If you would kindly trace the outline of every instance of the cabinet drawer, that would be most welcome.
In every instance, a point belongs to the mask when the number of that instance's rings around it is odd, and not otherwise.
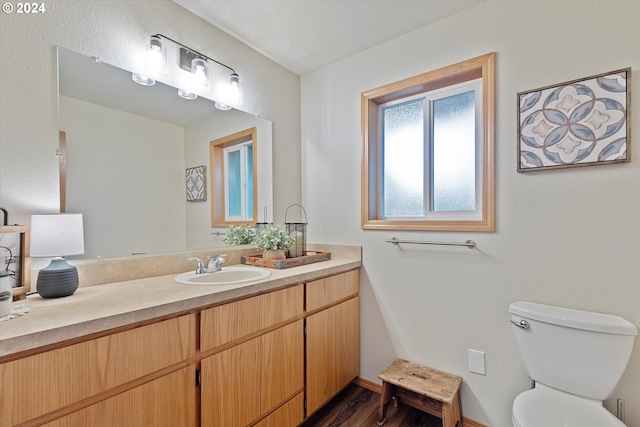
[[[0,381],[4,391],[0,404],[0,426],[15,425],[64,407],[165,368],[193,358],[195,354],[195,315],[187,315],[68,346],[9,362],[0,365]]]
[[[359,273],[357,269],[348,272],[306,283],[306,311],[312,311],[322,307],[330,305],[341,299],[358,294]]]
[[[303,286],[299,285],[284,289],[226,304],[202,311],[201,316],[201,332],[200,343],[201,351],[207,351],[252,334],[289,319],[302,315],[303,311]]]
[[[294,427],[300,424],[303,419],[303,406],[304,404],[303,393],[299,393],[287,403],[271,414],[260,422],[255,425],[255,427]]]
[[[76,412],[43,426],[44,427],[85,427],[90,426],[113,427],[151,427],[196,427],[196,388],[194,384],[194,377],[195,367],[191,366],[165,376]]]

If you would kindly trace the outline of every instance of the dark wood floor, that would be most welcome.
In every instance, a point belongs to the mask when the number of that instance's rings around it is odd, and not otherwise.
[[[301,427],[342,427],[377,426],[377,418],[380,395],[357,385],[351,384],[310,418],[301,425]],[[383,427],[442,427],[441,419],[401,404],[397,409],[390,401],[387,412],[387,420]]]

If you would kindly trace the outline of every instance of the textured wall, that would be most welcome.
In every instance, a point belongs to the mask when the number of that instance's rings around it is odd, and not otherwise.
[[[302,77],[303,203],[308,211],[310,240],[363,245],[361,320],[362,377],[372,380],[397,356],[462,375],[464,415],[496,427],[510,426],[513,397],[530,386],[509,324],[508,305],[519,299],[616,314],[640,326],[640,190],[640,163],[636,157],[631,163],[517,174],[516,92],[632,66],[634,81],[639,79],[640,1],[492,1]],[[360,92],[486,53],[496,51],[496,233],[361,231],[360,226]],[[631,361],[614,397],[626,400],[627,425],[640,427],[640,342],[638,338]],[[393,236],[416,240],[477,241],[477,249],[410,246],[399,248],[384,242]],[[487,376],[468,372],[468,348],[486,352]],[[638,111],[633,111],[633,146],[640,141]],[[634,87],[632,105],[640,106],[640,91]],[[614,409],[615,399],[606,405]]]

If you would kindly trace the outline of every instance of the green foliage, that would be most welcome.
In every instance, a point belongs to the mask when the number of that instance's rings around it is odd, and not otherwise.
[[[254,242],[257,248],[265,250],[275,250],[288,249],[296,240],[284,230],[283,230],[278,226],[269,225],[258,233],[255,238]]]
[[[247,225],[242,226],[231,226],[227,229],[226,234],[223,240],[225,244],[230,245],[238,245],[249,244],[254,243],[255,235],[254,228]]]

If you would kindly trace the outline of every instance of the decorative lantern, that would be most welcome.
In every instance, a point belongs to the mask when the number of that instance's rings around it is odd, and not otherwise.
[[[306,235],[307,217],[305,209],[300,205],[294,204],[289,206],[285,212],[285,221],[286,230],[290,236],[294,237],[295,242],[289,249],[289,257],[292,258],[303,256],[306,254]],[[287,222],[287,215],[290,208],[295,206],[299,207],[304,215],[304,222]]]
[[[264,210],[264,222],[256,222],[255,225],[255,232],[256,236],[263,230],[267,228],[269,226],[274,224],[271,222],[267,222],[267,208],[265,205]]]

